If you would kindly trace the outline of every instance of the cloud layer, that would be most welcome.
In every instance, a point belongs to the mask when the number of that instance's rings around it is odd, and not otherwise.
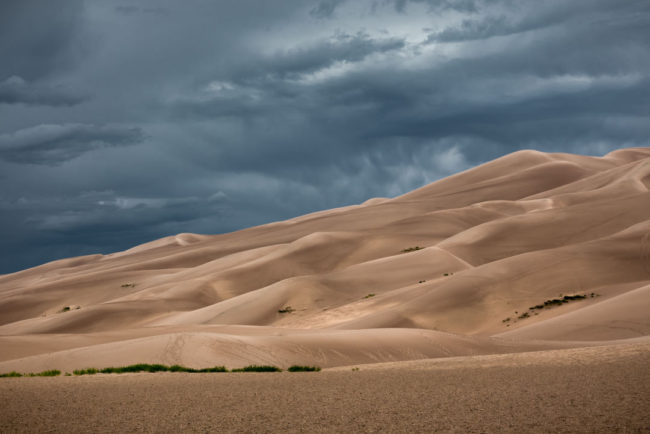
[[[46,2],[9,0],[0,5],[0,72],[0,234],[7,248],[0,258],[0,274],[61,257],[128,248],[135,244],[178,232],[219,233],[330,207],[362,202],[372,196],[394,196],[489,159],[523,148],[601,155],[617,147],[647,146],[650,135],[650,4],[646,1],[589,0],[530,2],[519,0],[363,0],[199,2],[141,1],[137,6],[121,1],[62,1],[53,6]]]

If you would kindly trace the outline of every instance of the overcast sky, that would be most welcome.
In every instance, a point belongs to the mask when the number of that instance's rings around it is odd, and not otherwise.
[[[268,0],[1,0],[0,11],[0,274],[64,257],[120,250],[161,237],[182,232],[220,233],[328,208],[362,202],[373,196],[391,197],[520,148],[602,155],[619,147],[650,145],[650,0],[326,0],[320,1]]]

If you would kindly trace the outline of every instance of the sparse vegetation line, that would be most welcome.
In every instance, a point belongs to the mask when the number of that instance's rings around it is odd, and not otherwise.
[[[538,313],[534,311],[553,307],[562,305],[571,301],[579,300],[583,300],[587,298],[593,298],[599,295],[593,292],[588,295],[584,294],[564,295],[560,294],[559,298],[549,299],[546,300],[542,303],[532,306],[528,308],[529,311],[524,312],[518,315],[517,319],[525,319],[530,317],[531,312],[534,312],[534,315],[538,315]],[[506,323],[507,326],[510,326],[507,323],[511,322],[511,318],[509,317],[502,320],[502,323]],[[519,314],[516,310],[514,314]]]
[[[57,376],[61,375],[61,371],[57,370],[49,370],[36,373],[19,373],[14,371],[7,373],[0,374],[0,378],[15,377],[46,377]]]
[[[147,373],[164,372],[198,373],[255,372],[282,372],[281,368],[271,365],[249,365],[242,368],[236,368],[229,371],[225,366],[217,366],[206,368],[196,369],[178,365],[169,366],[160,364],[135,364],[121,367],[109,367],[100,369],[94,368],[90,368],[74,370],[73,373],[76,376],[102,374],[112,374],[149,372]],[[0,378],[17,377],[56,376],[62,375],[60,370],[49,370],[38,373],[21,373],[14,371],[8,373],[0,374]],[[292,365],[288,369],[289,372],[317,372],[322,369],[317,366]],[[65,375],[69,376],[72,374],[66,373]]]
[[[275,366],[265,365],[250,365],[243,368],[232,369],[231,372],[280,372],[283,370]]]
[[[401,249],[401,253],[406,253],[415,251],[423,249],[424,248],[419,246],[415,246],[413,247],[409,247],[402,250]]]
[[[317,372],[321,370],[321,368],[317,366],[307,366],[293,365],[288,368],[289,373],[290,372]]]
[[[536,305],[529,308],[531,310],[535,310],[542,309],[546,307],[550,307],[556,305],[561,305],[570,301],[586,299],[588,295],[582,294],[578,294],[576,295],[566,295],[561,298],[549,299],[545,301],[541,304]],[[596,294],[592,293],[592,298]]]

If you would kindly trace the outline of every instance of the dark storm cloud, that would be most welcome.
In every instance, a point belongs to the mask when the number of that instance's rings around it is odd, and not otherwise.
[[[117,1],[11,2],[0,4],[0,234],[12,255],[1,256],[0,272],[11,271],[53,258],[122,249],[159,237],[182,232],[218,233],[327,208],[361,202],[372,196],[393,196],[506,153],[525,148],[601,155],[621,146],[647,146],[650,135],[650,3],[644,0],[550,0],[539,2],[516,0],[290,0],[281,2]]]
[[[54,165],[73,158],[97,148],[106,147],[131,145],[141,142],[144,138],[143,132],[138,128],[127,128],[120,126],[100,126],[84,124],[65,124],[59,125],[46,124],[19,130],[13,133],[0,135],[0,158],[10,162],[35,164]]]
[[[12,76],[18,76],[29,81],[67,69],[77,58],[84,46],[84,41],[76,38],[83,19],[83,0],[61,0],[56,2],[35,0],[3,0],[0,4],[0,53],[2,57],[0,63],[0,82]]]
[[[318,18],[331,18],[337,6],[343,3],[346,0],[322,0],[312,9],[310,11],[310,16]]]
[[[357,62],[374,53],[382,53],[403,48],[405,44],[403,40],[397,38],[373,39],[363,32],[353,35],[342,33],[335,34],[332,38],[320,41],[310,46],[296,48],[286,51],[279,51],[263,61],[258,70],[281,79],[298,78],[300,74],[308,73],[329,67],[336,62]]]
[[[78,104],[85,100],[85,97],[68,89],[57,87],[46,86],[35,84],[28,84],[21,77],[13,76],[0,83],[0,104],[20,104],[35,105],[58,106],[70,106]]]

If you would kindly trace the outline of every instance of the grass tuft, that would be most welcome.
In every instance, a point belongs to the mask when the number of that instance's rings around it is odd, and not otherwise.
[[[34,377],[39,376],[46,377],[57,376],[61,375],[61,371],[56,369],[54,370],[49,370],[43,371],[39,373],[32,373],[25,375],[27,376]]]
[[[285,313],[290,313],[296,311],[290,306],[285,306],[285,307],[279,310],[278,309],[278,313],[284,314]]]
[[[368,294],[362,298],[366,299],[369,298],[376,296],[375,295],[374,293],[370,293]]]
[[[406,253],[416,251],[423,249],[424,248],[419,246],[415,246],[413,247],[409,247],[400,251],[403,253]]]
[[[105,374],[112,374],[133,373],[146,372],[150,373],[161,372],[174,372],[197,373],[229,372],[224,366],[220,366],[198,369],[190,368],[179,365],[168,366],[160,364],[136,364],[120,367],[109,367],[101,369],[90,368],[73,371],[74,375],[92,375],[100,373]]]
[[[37,373],[26,373],[24,374],[14,371],[7,373],[0,374],[0,378],[17,377],[44,377],[57,376],[61,375],[61,371],[57,370],[47,370]]]
[[[93,375],[99,373],[99,370],[95,368],[89,368],[85,369],[73,370],[73,374],[76,376],[85,375]]]
[[[231,372],[280,372],[283,370],[275,366],[267,365],[250,365],[242,368],[232,369]]]
[[[289,373],[290,372],[317,372],[321,370],[321,368],[317,366],[307,366],[293,365],[288,368]]]

